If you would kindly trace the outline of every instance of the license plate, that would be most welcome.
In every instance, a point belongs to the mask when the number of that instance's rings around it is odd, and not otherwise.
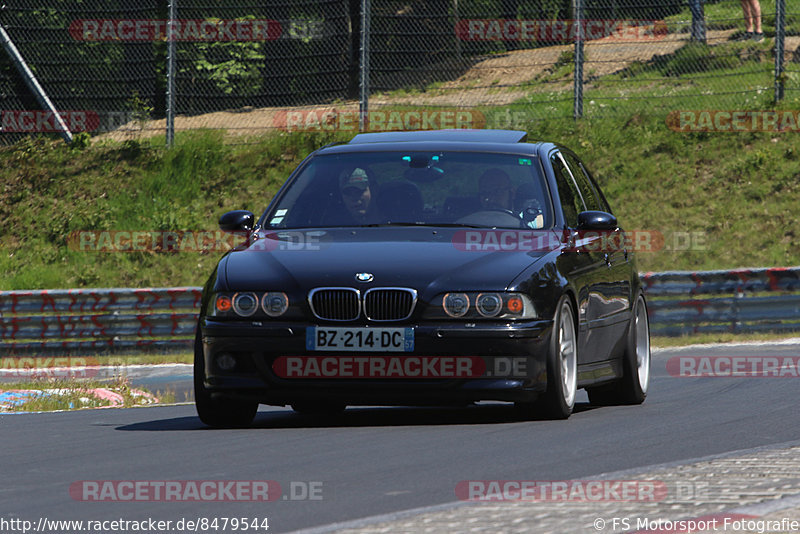
[[[357,351],[362,352],[373,351],[388,352],[412,352],[414,348],[414,328],[375,328],[353,327],[309,327],[306,331],[306,349],[310,351]]]

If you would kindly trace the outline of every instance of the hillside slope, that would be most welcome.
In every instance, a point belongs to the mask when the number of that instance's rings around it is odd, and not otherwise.
[[[297,163],[313,149],[338,138],[331,134],[285,133],[260,138],[253,144],[227,145],[213,133],[181,137],[173,150],[143,148],[135,142],[98,144],[78,151],[56,141],[32,140],[0,151],[0,289],[202,285],[221,252],[84,252],[69,246],[69,238],[84,230],[216,230],[217,217],[229,209],[262,210]],[[626,230],[658,230],[666,237],[666,248],[685,248],[691,235],[695,249],[638,254],[641,270],[696,269],[799,265],[797,209],[800,204],[800,135],[790,132],[773,135],[762,133],[722,134],[673,132],[666,127],[662,115],[642,113],[630,117],[528,123],[530,138],[556,140],[574,149],[587,161]]]

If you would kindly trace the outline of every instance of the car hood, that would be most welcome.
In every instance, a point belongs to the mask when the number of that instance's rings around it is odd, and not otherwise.
[[[444,290],[506,290],[515,277],[545,254],[546,250],[531,250],[532,246],[500,249],[491,245],[494,241],[490,235],[487,245],[470,249],[464,246],[465,232],[471,230],[422,227],[418,228],[384,228],[329,229],[314,231],[288,231],[269,234],[244,249],[230,252],[224,260],[225,285],[230,290],[277,290],[306,292],[315,287],[381,287],[394,286],[415,288],[424,299]],[[365,283],[356,281],[356,273],[371,273],[373,281]],[[488,232],[502,231],[480,230],[482,237]]]

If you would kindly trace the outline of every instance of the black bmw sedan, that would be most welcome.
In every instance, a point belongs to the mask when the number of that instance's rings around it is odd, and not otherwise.
[[[566,419],[572,413],[578,388],[585,388],[592,404],[639,404],[648,392],[650,356],[648,314],[634,259],[634,244],[620,227],[597,183],[574,153],[556,144],[527,142],[526,132],[497,130],[441,130],[358,134],[348,143],[325,146],[308,156],[291,175],[260,217],[243,210],[228,212],[220,218],[220,229],[243,236],[242,243],[223,257],[205,285],[195,345],[195,396],[199,419],[211,426],[229,427],[250,425],[259,404],[290,405],[298,412],[322,415],[342,411],[349,405],[466,405],[479,401],[513,401],[522,414]]]

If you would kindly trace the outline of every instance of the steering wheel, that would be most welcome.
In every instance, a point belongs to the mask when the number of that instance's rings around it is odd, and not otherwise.
[[[457,224],[467,224],[471,225],[493,227],[497,226],[518,228],[523,227],[523,220],[516,214],[509,210],[501,208],[486,208],[460,218],[454,222]]]
[[[512,210],[501,208],[484,208],[479,211],[486,212],[499,212],[508,214],[517,218],[519,218]]]

